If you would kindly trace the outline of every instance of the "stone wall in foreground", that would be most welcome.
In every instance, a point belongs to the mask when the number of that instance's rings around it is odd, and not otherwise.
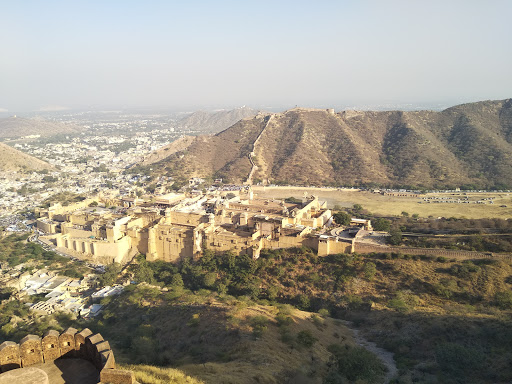
[[[54,330],[49,331],[41,338],[35,335],[27,335],[18,344],[11,341],[6,341],[0,344],[0,372],[5,372],[13,369],[32,366],[36,364],[52,362],[59,358],[80,358],[90,361],[97,369],[102,383],[123,384],[136,384],[134,373],[130,371],[116,369],[114,355],[108,342],[99,334],[94,334],[87,328],[79,332],[73,328],[69,328],[61,334]]]

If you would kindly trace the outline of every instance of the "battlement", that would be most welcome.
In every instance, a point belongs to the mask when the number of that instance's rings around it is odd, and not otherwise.
[[[109,344],[99,333],[95,334],[87,328],[79,332],[73,328],[69,328],[61,334],[54,330],[47,331],[42,339],[35,335],[27,335],[18,344],[11,341],[6,341],[0,344],[0,372],[5,372],[20,368],[24,368],[44,363],[52,363],[58,359],[73,358],[87,360],[97,369],[100,383],[129,384],[136,384],[134,373],[130,371],[116,369],[114,354]],[[80,371],[75,373],[79,375]]]

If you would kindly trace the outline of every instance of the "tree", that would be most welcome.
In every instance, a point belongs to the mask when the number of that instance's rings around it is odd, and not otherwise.
[[[217,278],[217,274],[212,272],[208,272],[210,273],[205,274],[203,278],[203,283],[205,287],[210,288],[214,286]]]
[[[310,306],[310,300],[309,296],[305,294],[301,294],[298,298],[299,303],[298,307],[302,310],[308,310]]]
[[[183,288],[184,284],[181,274],[177,273],[173,275],[171,281],[171,287],[176,288]]]
[[[358,204],[354,204],[353,207],[353,209],[357,212],[359,212],[363,210],[363,209],[362,205]]]
[[[392,245],[400,245],[402,241],[402,232],[400,229],[396,228],[390,231],[390,235],[388,239],[388,243]]]
[[[338,212],[333,215],[333,217],[334,221],[339,225],[347,226],[350,225],[351,220],[351,216],[348,213],[344,212]]]
[[[382,363],[376,355],[362,347],[346,345],[332,344],[326,349],[332,353],[331,362],[331,370],[325,382],[330,383],[361,382],[371,383],[378,382],[382,382],[383,377],[387,369]],[[335,378],[338,380],[333,380]]]
[[[117,280],[117,277],[121,270],[121,265],[118,263],[112,263],[114,264],[107,265],[105,268],[105,273],[99,276],[99,281],[102,286],[111,285]]]
[[[391,223],[389,220],[382,218],[378,218],[374,221],[373,226],[374,230],[379,231],[384,231],[389,232],[391,227]]]

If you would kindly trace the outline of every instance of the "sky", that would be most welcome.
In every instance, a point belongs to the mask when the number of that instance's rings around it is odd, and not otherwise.
[[[512,0],[349,1],[282,1],[278,0],[196,1],[131,1],[127,0],[23,1],[0,0],[0,112],[32,111],[39,110],[151,107],[179,109],[249,105],[255,107],[301,106],[312,107],[398,103],[453,103],[512,97],[512,21]]]

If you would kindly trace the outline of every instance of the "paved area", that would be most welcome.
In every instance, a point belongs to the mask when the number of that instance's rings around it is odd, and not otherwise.
[[[50,384],[95,384],[99,382],[99,373],[93,364],[86,360],[80,359],[58,359],[51,363],[40,364],[32,366],[32,367],[40,369],[45,372],[48,376]],[[8,384],[13,384],[12,382]]]

